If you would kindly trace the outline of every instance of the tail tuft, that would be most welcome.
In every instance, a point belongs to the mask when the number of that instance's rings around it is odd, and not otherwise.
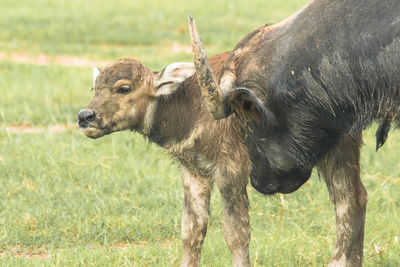
[[[381,147],[383,146],[386,140],[391,127],[391,121],[387,120],[385,120],[381,122],[377,130],[375,135],[376,137],[376,151]]]

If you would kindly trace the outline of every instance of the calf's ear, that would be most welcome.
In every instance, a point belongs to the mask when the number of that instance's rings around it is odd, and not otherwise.
[[[188,78],[192,76],[195,72],[195,67],[193,63],[177,62],[179,63],[173,63],[169,65],[160,72],[156,74],[154,78],[155,92],[157,96],[162,95],[167,95],[172,93],[176,91],[176,90],[180,85],[183,82]]]
[[[100,73],[101,71],[98,67],[94,67],[93,70],[93,77],[92,75],[93,79],[93,85],[92,89],[93,88],[95,87],[95,83],[96,79]]]

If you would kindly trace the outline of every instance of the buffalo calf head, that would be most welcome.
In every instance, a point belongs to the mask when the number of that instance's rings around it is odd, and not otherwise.
[[[97,138],[110,133],[127,129],[141,132],[145,130],[146,126],[146,120],[154,113],[155,105],[157,98],[174,93],[181,83],[194,74],[195,70],[193,64],[189,63],[174,63],[168,66],[159,73],[154,73],[140,63],[132,59],[122,59],[101,71],[97,67],[93,71],[93,89],[95,94],[90,104],[78,113],[78,125],[88,137]]]

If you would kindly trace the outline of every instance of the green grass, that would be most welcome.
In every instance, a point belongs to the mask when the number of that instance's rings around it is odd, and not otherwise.
[[[210,52],[219,52],[231,49],[245,34],[266,23],[276,22],[286,17],[308,1],[302,0],[293,0],[282,2],[278,0],[266,1],[255,0],[241,1],[226,1],[222,0],[206,1],[185,1],[181,0],[161,1],[128,1],[120,0],[112,1],[102,0],[92,1],[76,0],[72,1],[68,0],[53,1],[49,0],[27,0],[21,1],[1,0],[0,8],[0,50],[7,51],[27,51],[34,54],[43,53],[54,55],[65,54],[77,56],[88,56],[92,58],[101,58],[114,59],[118,57],[125,57],[132,54],[135,46],[143,46],[156,45],[160,47],[172,42],[190,45],[187,27],[187,16],[190,12],[197,20],[205,43],[217,47]]]
[[[7,63],[0,63],[0,86],[2,95],[0,99],[0,124],[29,125],[70,124],[77,120],[76,113],[89,102],[91,83],[91,69],[87,68],[74,68],[55,66],[41,66]]]
[[[179,266],[182,249],[180,238],[180,221],[183,196],[177,165],[159,148],[146,142],[141,136],[128,132],[118,133],[96,140],[89,139],[72,126],[76,120],[76,113],[91,100],[91,71],[90,67],[40,66],[0,60],[0,266]],[[191,61],[191,55],[183,49],[173,50],[174,45],[186,48],[190,46],[185,17],[190,13],[195,17],[210,55],[231,49],[246,33],[267,22],[276,22],[286,17],[304,4],[304,0],[272,1],[159,1],[70,1],[30,0],[16,1],[2,0],[0,6],[0,53],[21,53],[34,56],[44,53],[51,57],[66,56],[84,57],[93,60],[113,60],[121,57],[134,56],[155,71],[174,61]],[[322,266],[327,264],[334,246],[335,224],[334,215],[324,183],[314,174],[311,180],[292,195],[264,197],[250,187],[252,240],[250,250],[252,262],[257,266]],[[397,158],[400,147],[400,132],[390,132],[388,143],[375,154],[374,127],[365,133],[365,146],[362,156],[362,174],[369,196],[366,224],[364,259],[365,266],[400,266],[400,209],[400,163]],[[211,220],[202,255],[202,266],[231,266],[232,260],[222,234],[220,197],[216,189],[212,197]],[[49,126],[59,124],[70,125],[69,130],[59,133],[45,132],[30,134],[11,133],[5,129],[13,125]]]
[[[171,178],[177,176],[177,171],[172,163],[151,146],[145,144],[140,136],[125,136],[121,135],[98,141],[92,141],[82,137],[81,133],[75,131],[61,134],[12,135],[1,133],[2,160],[1,183],[1,209],[3,213],[0,220],[2,226],[0,232],[2,249],[9,247],[19,247],[30,250],[52,249],[65,247],[84,246],[94,243],[106,245],[110,242],[131,242],[152,241],[169,238],[177,227],[180,205],[175,200],[179,188],[179,179]],[[165,184],[170,184],[174,190],[165,190]],[[132,151],[141,157],[129,156]],[[168,211],[176,216],[165,216]]]
[[[63,265],[76,265],[80,263],[98,265],[130,265],[143,266],[178,265],[181,252],[180,233],[180,220],[183,197],[177,166],[158,148],[149,144],[140,136],[127,132],[119,133],[96,140],[87,139],[78,131],[67,131],[62,133],[10,134],[3,130],[0,135],[0,248],[4,255],[0,259],[0,264]],[[334,241],[335,225],[333,210],[324,184],[315,176],[297,192],[279,197],[263,197],[250,188],[252,237],[251,248],[251,259],[260,266],[320,266],[328,262]],[[398,226],[400,206],[397,153],[400,145],[400,133],[393,133],[388,143],[376,154],[373,149],[373,130],[367,132],[366,140],[368,144],[363,153],[363,179],[369,192],[365,248],[365,266],[396,266],[400,261],[400,244],[394,240],[400,237]],[[228,266],[232,259],[223,239],[221,224],[221,208],[219,194],[215,193],[212,199],[212,217],[203,252],[203,266]],[[50,258],[29,258],[24,255],[49,254]],[[382,254],[378,255],[375,250],[375,244],[381,248]],[[397,170],[391,173],[382,162]]]

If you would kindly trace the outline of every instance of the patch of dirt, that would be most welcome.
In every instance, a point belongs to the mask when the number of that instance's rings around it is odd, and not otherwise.
[[[190,54],[192,53],[192,49],[191,46],[182,45],[177,43],[176,43],[172,45],[172,51],[176,53],[186,53]]]
[[[20,252],[20,249],[11,249],[10,251],[6,251],[0,252],[0,258],[9,257],[19,257],[27,259],[48,259],[52,257],[52,253],[41,252],[35,253],[24,252]],[[148,244],[148,242],[144,242],[142,243],[137,243],[139,244],[131,243],[119,243],[111,244],[107,246],[104,246],[105,249],[116,248],[123,250],[128,249],[134,247],[141,248],[145,248]],[[171,248],[172,243],[169,239],[159,243],[163,247],[167,247]],[[54,252],[58,252],[63,251],[68,249],[60,248],[60,249],[56,249],[52,251]],[[97,250],[97,248],[89,245],[87,248],[89,250]],[[78,248],[71,248],[72,250]]]
[[[51,255],[49,254],[45,254],[37,253],[39,254],[23,253],[18,253],[14,254],[2,252],[1,254],[0,252],[0,258],[7,257],[7,256],[12,257],[19,257],[29,259],[46,259],[51,258]]]
[[[23,134],[31,134],[44,132],[48,132],[55,133],[62,132],[68,130],[74,130],[78,129],[78,127],[73,125],[54,125],[46,127],[42,127],[42,126],[38,127],[34,127],[25,125],[21,126],[11,125],[5,127],[5,130],[10,133]]]
[[[66,66],[89,67],[97,66],[98,67],[103,68],[111,63],[113,61],[92,60],[85,58],[78,57],[72,56],[50,56],[42,53],[36,56],[31,55],[26,53],[22,53],[12,52],[13,53],[0,52],[0,61],[11,61],[17,63],[27,63],[31,64],[40,65],[40,66],[53,64],[57,65]],[[185,45],[178,43],[173,43],[168,45],[173,53],[184,53],[191,54],[192,50],[191,46]],[[106,45],[103,46],[107,47]]]
[[[11,61],[17,63],[27,63],[39,65],[48,65],[53,64],[65,66],[91,67],[95,66],[102,67],[108,65],[111,61],[96,61],[78,57],[64,56],[57,56],[51,57],[47,55],[43,54],[39,54],[38,56],[32,56],[27,54],[17,53],[10,53],[0,52],[0,60],[6,61]]]

